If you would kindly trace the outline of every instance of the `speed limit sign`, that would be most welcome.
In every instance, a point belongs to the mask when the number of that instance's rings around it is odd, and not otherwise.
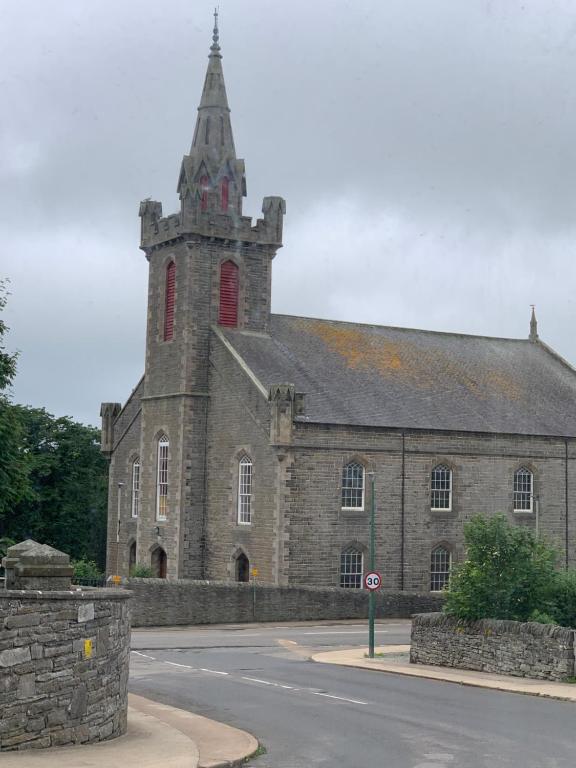
[[[382,581],[381,575],[377,572],[370,572],[365,575],[364,580],[364,587],[370,591],[379,589],[381,585]]]

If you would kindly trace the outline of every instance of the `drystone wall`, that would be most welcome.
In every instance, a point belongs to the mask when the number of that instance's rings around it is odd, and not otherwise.
[[[130,627],[128,604],[130,593],[120,589],[40,592],[22,590],[0,590],[0,751],[45,747],[101,741],[121,735],[126,729]]]
[[[573,677],[575,668],[574,647],[574,631],[566,628],[532,622],[524,623],[513,621],[483,620],[475,622],[463,622],[440,613],[433,613],[414,616],[412,624],[410,662],[436,665],[533,678],[560,681]]]
[[[131,608],[133,626],[163,626],[197,624],[264,622],[273,621],[360,619],[368,617],[368,594],[364,590],[266,585],[251,583],[214,582],[179,580],[171,582],[161,579],[130,579],[125,587],[133,593]],[[414,613],[440,610],[443,598],[439,595],[398,592],[379,592],[376,596],[377,618],[410,618]]]

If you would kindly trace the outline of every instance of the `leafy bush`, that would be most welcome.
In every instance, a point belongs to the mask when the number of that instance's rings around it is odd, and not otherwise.
[[[137,564],[132,567],[130,574],[131,577],[140,578],[154,578],[155,575],[150,567],[143,564]]]
[[[576,628],[576,571],[572,570],[556,572],[548,597],[550,607],[548,611],[555,621],[557,623],[562,626]]]
[[[6,556],[7,551],[9,547],[13,546],[16,542],[12,539],[8,537],[2,537],[0,540],[0,559]]]
[[[511,525],[502,514],[489,518],[477,516],[464,526],[464,534],[467,551],[467,560],[455,569],[446,592],[445,612],[463,620],[475,620],[486,618],[528,621],[535,610],[552,616],[552,595],[556,577],[554,569],[555,551],[539,539],[527,528]],[[566,599],[566,608],[576,604]]]
[[[98,580],[103,578],[103,575],[94,561],[81,559],[82,560],[72,561],[72,565],[74,570],[73,576],[74,580]]]

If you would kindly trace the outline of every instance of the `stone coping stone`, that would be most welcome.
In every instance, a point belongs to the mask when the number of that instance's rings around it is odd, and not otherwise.
[[[88,591],[78,590],[55,591],[25,590],[4,590],[0,591],[0,598],[16,600],[83,600],[87,601],[104,600],[123,600],[133,598],[132,592],[124,589],[114,588],[108,589],[102,588]]]

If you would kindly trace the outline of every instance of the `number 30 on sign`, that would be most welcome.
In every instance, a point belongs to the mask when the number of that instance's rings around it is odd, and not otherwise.
[[[380,588],[382,581],[381,575],[377,572],[370,572],[365,575],[364,580],[364,587],[369,590],[376,590]]]

